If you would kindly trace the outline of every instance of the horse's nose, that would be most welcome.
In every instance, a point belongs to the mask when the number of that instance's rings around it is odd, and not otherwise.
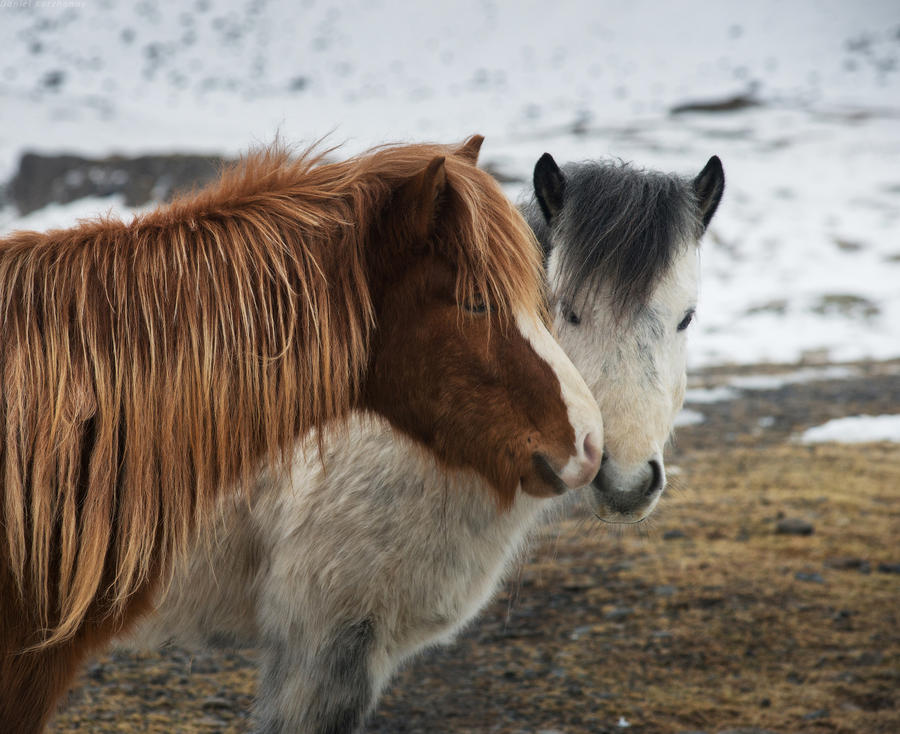
[[[602,462],[603,452],[602,433],[590,431],[583,438],[576,450],[576,455],[570,458],[559,474],[560,479],[570,488],[576,488],[584,486],[590,483],[597,473]]]
[[[583,452],[586,460],[594,462],[599,455],[602,463],[603,449],[603,445],[602,440],[598,440],[596,433],[590,432],[584,437],[583,448]]]

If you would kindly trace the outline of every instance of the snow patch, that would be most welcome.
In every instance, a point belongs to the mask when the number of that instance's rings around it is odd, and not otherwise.
[[[9,210],[0,210],[0,235],[19,230],[45,231],[71,227],[77,225],[79,221],[96,219],[100,217],[115,217],[127,222],[144,209],[132,209],[124,206],[123,196],[118,195],[106,197],[87,197],[64,204],[51,204],[25,216],[19,217]]]
[[[854,367],[835,365],[833,366],[804,368],[789,372],[772,374],[743,375],[730,378],[725,385],[709,388],[693,388],[686,391],[684,402],[694,404],[707,404],[730,401],[739,398],[742,391],[773,391],[789,385],[820,381],[849,379],[861,375],[860,370]]]
[[[705,416],[701,413],[688,409],[682,409],[676,416],[674,423],[674,427],[684,427],[699,424],[705,422]]]
[[[881,415],[875,416],[861,415],[831,420],[822,425],[810,428],[803,432],[800,438],[801,442],[806,444],[827,442],[850,443],[859,443],[884,441],[900,443],[900,415]]]
[[[687,390],[685,394],[685,402],[695,404],[699,403],[705,404],[730,401],[739,397],[739,392],[729,387],[721,386],[712,388],[696,388]]]
[[[727,383],[737,389],[748,391],[767,391],[776,390],[788,385],[818,381],[837,380],[847,379],[859,375],[859,370],[844,366],[830,366],[818,368],[806,368],[786,373],[766,375],[748,375],[731,378]]]

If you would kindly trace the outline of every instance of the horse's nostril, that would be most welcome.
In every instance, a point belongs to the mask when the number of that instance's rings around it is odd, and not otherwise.
[[[606,464],[609,459],[609,457],[608,453],[604,450],[602,457],[601,464],[602,465]]]
[[[648,462],[651,469],[651,476],[645,490],[645,496],[649,496],[661,490],[663,486],[663,471],[659,462],[655,460],[652,460]]]
[[[584,455],[587,460],[592,463],[596,463],[598,458],[601,454],[602,450],[602,443],[597,441],[594,433],[588,433],[585,437],[583,444]]]

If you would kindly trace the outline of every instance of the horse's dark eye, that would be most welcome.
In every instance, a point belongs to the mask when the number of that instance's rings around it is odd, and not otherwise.
[[[562,314],[566,322],[572,325],[576,326],[580,324],[581,320],[579,316],[575,313],[573,309],[566,304],[562,304],[561,308]]]
[[[688,328],[693,319],[695,311],[691,310],[684,317],[677,327],[677,331],[682,331]]]
[[[483,300],[479,299],[474,301],[466,303],[465,307],[468,312],[474,314],[482,314],[486,313],[488,309],[486,304]]]

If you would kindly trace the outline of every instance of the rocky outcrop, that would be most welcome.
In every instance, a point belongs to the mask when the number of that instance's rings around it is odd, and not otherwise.
[[[113,156],[96,159],[85,158],[73,155],[45,155],[28,152],[22,156],[18,171],[6,188],[6,198],[24,215],[53,203],[64,204],[84,197],[122,195],[126,206],[133,207],[153,202],[169,200],[176,193],[200,186],[214,178],[227,159],[216,156],[190,155],[153,155],[134,157]]]

